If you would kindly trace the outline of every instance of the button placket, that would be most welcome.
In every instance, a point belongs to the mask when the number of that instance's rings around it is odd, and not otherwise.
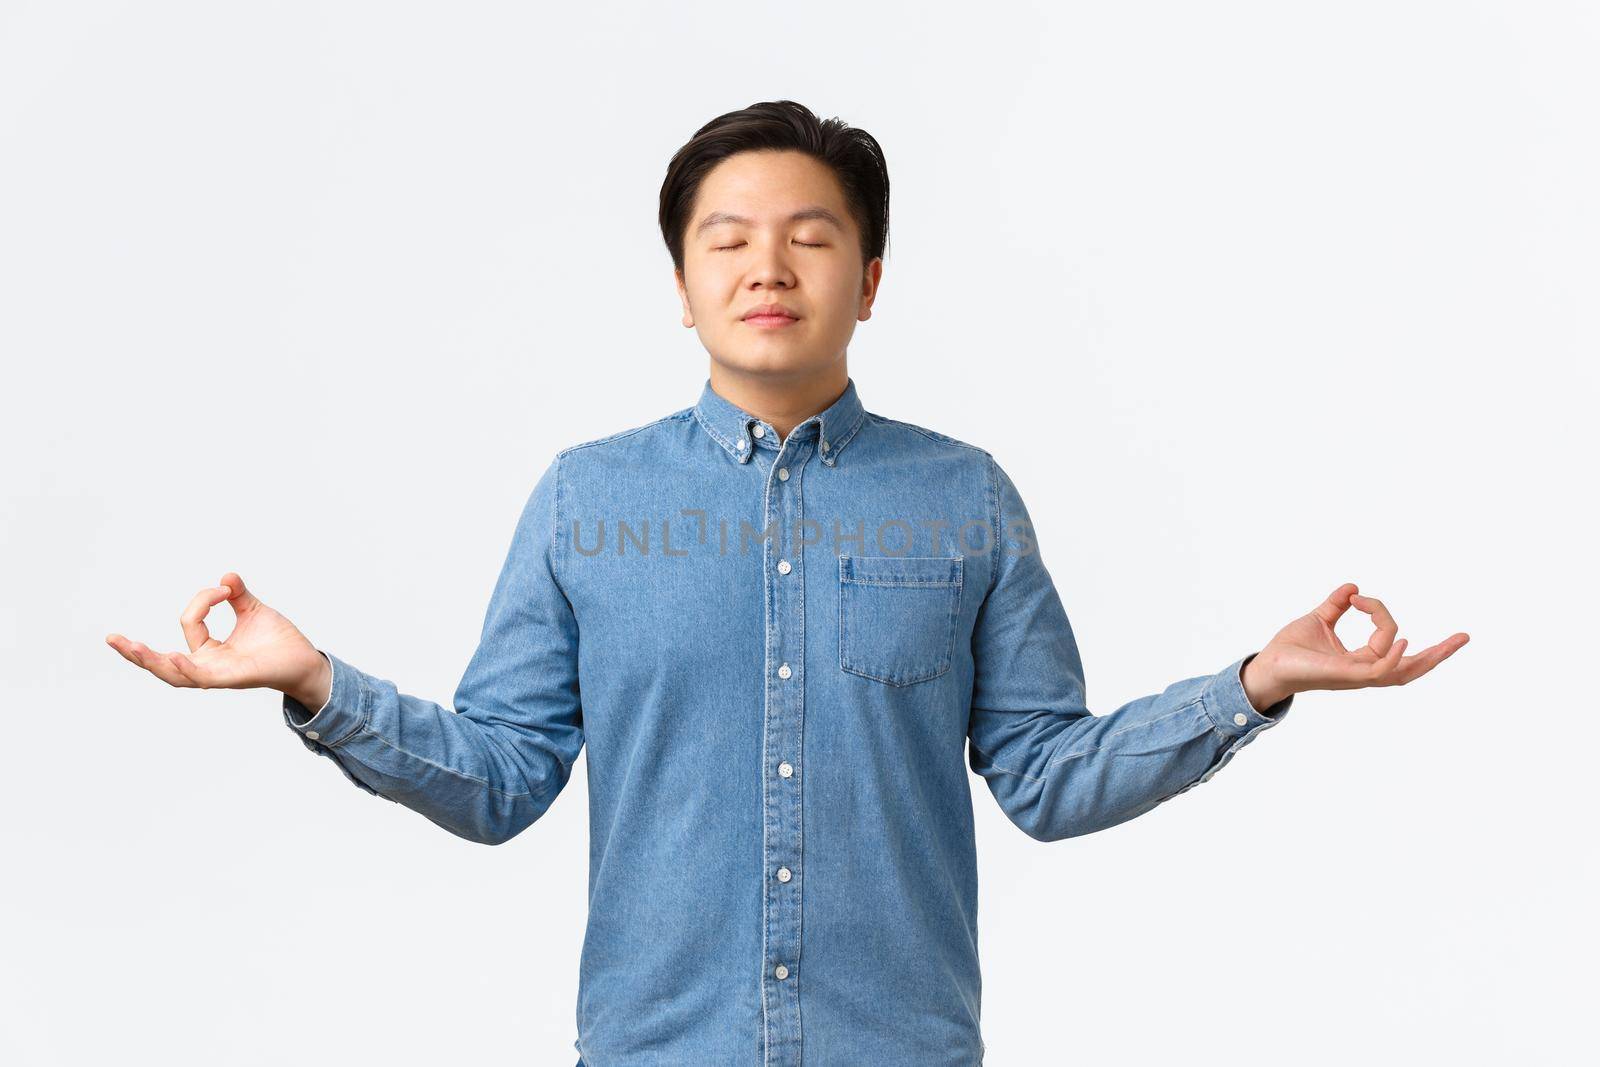
[[[803,513],[801,493],[804,465],[817,440],[797,440],[792,433],[779,444],[765,484],[764,527],[773,528],[776,535],[763,541],[766,605],[768,673],[765,689],[764,751],[778,758],[775,774],[763,789],[764,869],[777,874],[762,879],[765,899],[763,1021],[767,1066],[800,1065],[800,1028],[797,968],[801,954],[802,784],[796,772],[803,740],[804,686],[797,681],[804,654],[804,549],[794,541]],[[750,432],[759,438],[762,428],[757,424]]]

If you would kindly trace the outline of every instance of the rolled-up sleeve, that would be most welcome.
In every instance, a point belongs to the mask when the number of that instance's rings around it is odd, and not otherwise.
[[[321,648],[333,668],[329,700],[314,713],[293,697],[283,696],[284,721],[310,749],[333,760],[352,783],[369,792],[410,808],[458,836],[486,844],[504,843],[540,818],[566,784],[583,743],[575,615],[558,578],[561,455],[544,472],[525,503],[489,603],[478,644],[449,707],[401,692],[392,681],[365,672]]]
[[[1127,821],[1210,779],[1241,748],[1286,717],[1294,697],[1287,697],[1263,712],[1253,707],[1243,687],[1242,669],[1256,653],[1247,654],[1215,674],[1184,679],[1099,716],[1087,709],[1084,671],[1072,627],[1039,550],[1025,504],[1007,473],[990,457],[992,520],[998,528],[992,546],[990,585],[977,616],[973,637],[974,681],[969,727],[969,766],[983,778],[1008,818],[1028,835],[1043,842],[1084,835]]]

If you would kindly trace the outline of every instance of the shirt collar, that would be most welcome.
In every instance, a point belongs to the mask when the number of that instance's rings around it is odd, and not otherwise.
[[[740,463],[747,462],[758,447],[777,451],[782,442],[772,424],[738,407],[714,391],[708,378],[692,412],[710,436],[732,457]],[[865,414],[853,378],[847,378],[847,386],[841,395],[825,410],[804,420],[791,430],[790,436],[797,441],[818,435],[823,465],[833,468],[844,449],[865,422]],[[757,437],[753,429],[760,426],[762,433]]]

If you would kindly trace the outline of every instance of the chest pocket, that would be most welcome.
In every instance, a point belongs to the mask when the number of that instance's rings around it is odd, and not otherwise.
[[[881,557],[840,555],[839,562],[840,662],[841,670],[898,687],[936,678],[950,669],[960,602],[964,557]]]

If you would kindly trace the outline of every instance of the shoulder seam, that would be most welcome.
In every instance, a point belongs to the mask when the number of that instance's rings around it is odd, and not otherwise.
[[[574,444],[560,450],[557,455],[558,459],[578,450],[619,440],[670,421],[678,421],[687,417],[692,413],[692,409],[683,409],[639,426],[623,430],[598,438]]]
[[[867,417],[881,423],[896,425],[909,429],[937,442],[953,444],[976,452],[992,460],[991,452],[983,448],[928,428],[907,422],[868,412]]]
[[[991,454],[988,464],[988,479],[985,490],[990,494],[990,501],[995,524],[993,544],[991,548],[990,574],[986,597],[993,592],[997,584],[1001,561],[1001,541],[1004,536],[1003,519],[1003,512],[998,483],[997,464]]]
[[[552,512],[552,527],[550,533],[550,563],[551,575],[557,588],[570,603],[570,597],[562,583],[560,573],[560,545],[562,488],[561,477],[564,451],[557,454],[555,461],[555,488]]]

